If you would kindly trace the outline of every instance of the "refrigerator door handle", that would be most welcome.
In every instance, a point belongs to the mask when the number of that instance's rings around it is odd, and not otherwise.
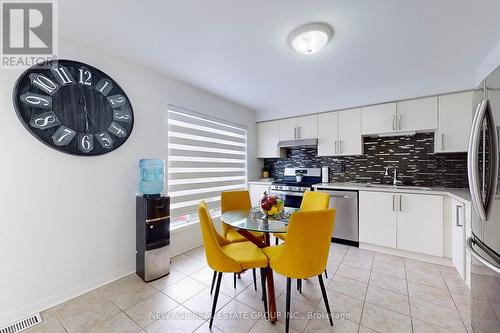
[[[474,240],[470,236],[467,240],[466,244],[467,250],[471,255],[473,257],[491,270],[498,274],[500,274],[500,266],[497,265],[488,261],[482,256],[473,248],[474,242]],[[484,250],[485,250],[478,242],[477,244],[476,244]]]
[[[487,194],[485,200],[485,211],[487,221],[490,217],[491,213],[494,203],[498,182],[499,158],[498,135],[494,114],[489,100],[487,100],[486,105],[486,113],[488,128],[488,133],[491,139],[490,140],[489,151],[490,155],[489,162],[489,182],[487,190]]]
[[[482,127],[484,116],[485,118],[487,101],[485,100],[478,104],[474,117],[470,133],[467,158],[467,163],[469,186],[472,202],[479,218],[484,221],[486,220],[486,210],[480,193],[479,170],[478,164],[479,146]]]

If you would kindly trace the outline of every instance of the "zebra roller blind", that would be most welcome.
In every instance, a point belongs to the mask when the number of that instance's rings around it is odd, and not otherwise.
[[[168,189],[171,200],[171,220],[174,226],[180,224],[198,221],[197,206],[200,200],[205,200],[214,215],[218,215],[220,204],[220,193],[224,191],[245,189],[247,178],[246,170],[247,150],[247,133],[245,128],[211,119],[199,114],[170,106],[168,112]]]

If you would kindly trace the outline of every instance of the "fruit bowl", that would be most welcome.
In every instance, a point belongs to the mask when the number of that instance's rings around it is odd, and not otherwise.
[[[277,217],[279,217],[284,208],[284,202],[279,196],[268,194],[265,191],[260,201],[260,208],[261,212],[265,215],[266,218]]]

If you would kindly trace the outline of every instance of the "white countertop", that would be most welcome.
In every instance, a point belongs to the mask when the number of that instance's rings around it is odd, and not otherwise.
[[[275,179],[269,178],[265,178],[267,179],[261,179],[252,181],[248,181],[248,184],[265,185],[271,185],[274,180]]]
[[[321,188],[337,190],[344,190],[367,191],[383,192],[404,193],[426,194],[431,195],[446,195],[463,202],[464,201],[470,202],[471,200],[470,194],[468,189],[460,188],[449,188],[439,187],[427,189],[424,187],[415,186],[415,187],[408,186],[403,188],[384,185],[357,183],[321,183],[313,185],[313,188]]]

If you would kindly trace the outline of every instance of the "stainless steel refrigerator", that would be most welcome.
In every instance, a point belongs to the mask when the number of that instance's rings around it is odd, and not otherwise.
[[[499,148],[497,123],[500,123],[500,66],[487,77],[475,91],[474,96],[473,108],[474,116],[469,139],[468,158],[468,173],[469,187],[475,214],[471,224],[472,230],[472,235],[467,241],[467,250],[472,259],[471,292],[471,324],[474,332],[500,332],[500,192],[498,188],[499,168]]]

